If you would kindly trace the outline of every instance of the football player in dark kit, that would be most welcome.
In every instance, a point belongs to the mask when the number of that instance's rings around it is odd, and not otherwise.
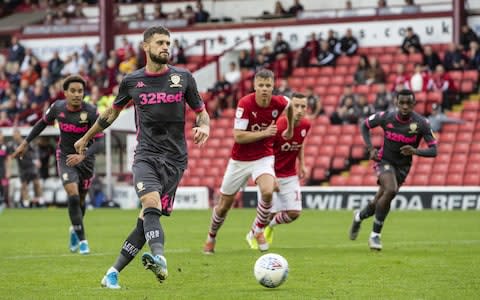
[[[195,81],[189,71],[169,65],[170,32],[166,28],[159,26],[147,29],[143,35],[143,49],[146,54],[146,66],[127,75],[120,84],[119,93],[112,106],[102,113],[95,124],[75,145],[78,153],[84,153],[88,141],[95,135],[111,125],[118,116],[123,107],[132,99],[136,113],[137,143],[133,165],[134,183],[136,192],[142,203],[142,209],[136,222],[136,226],[127,238],[116,261],[107,271],[101,282],[102,286],[113,289],[118,289],[118,273],[129,264],[147,241],[152,252],[142,254],[142,262],[146,269],[150,269],[161,283],[168,276],[167,262],[164,256],[164,234],[160,221],[160,216],[167,216],[171,213],[177,186],[187,166],[187,151],[185,139],[185,112],[187,103],[196,113],[196,122],[193,132],[194,144],[203,145],[209,137],[209,117],[205,109],[204,104],[198,93]]]
[[[39,171],[39,162],[37,149],[29,145],[28,149],[24,153],[21,160],[18,156],[17,159],[18,171],[20,179],[21,185],[21,199],[24,207],[38,207],[44,204],[42,187],[40,182]],[[12,148],[16,148],[23,140],[22,136],[19,129],[14,129],[13,134],[13,143]],[[34,188],[34,197],[35,198],[31,199],[28,188],[31,181]]]
[[[23,140],[12,155],[21,159],[29,147],[29,143],[33,140],[50,124],[57,120],[60,131],[60,135],[57,150],[57,167],[65,190],[68,196],[68,210],[72,227],[70,231],[70,250],[75,253],[78,249],[80,254],[89,254],[90,250],[86,238],[83,220],[85,213],[85,198],[94,175],[95,154],[98,148],[99,142],[89,142],[87,151],[81,154],[77,154],[73,144],[92,126],[97,118],[97,108],[83,101],[86,82],[82,77],[75,75],[66,77],[63,83],[63,88],[66,100],[59,100],[53,103],[42,118],[34,126],[27,137]]]
[[[10,174],[8,166],[9,166],[10,157],[8,151],[8,147],[5,141],[4,136],[2,131],[0,131],[0,213],[5,206],[9,205],[8,200],[8,194],[9,180]]]
[[[376,160],[375,169],[378,177],[379,189],[373,200],[363,210],[354,212],[354,217],[350,232],[350,239],[354,240],[357,238],[362,220],[374,215],[373,229],[368,240],[369,247],[373,250],[382,250],[380,235],[383,225],[390,209],[390,204],[409,172],[412,162],[412,156],[435,157],[437,153],[437,141],[426,118],[413,111],[415,104],[415,95],[409,90],[403,90],[398,93],[396,100],[396,111],[382,112],[371,115],[361,126],[361,132],[368,149],[370,159]],[[379,151],[372,146],[369,130],[380,125],[384,131],[384,145]],[[417,149],[422,138],[427,142],[428,148]]]

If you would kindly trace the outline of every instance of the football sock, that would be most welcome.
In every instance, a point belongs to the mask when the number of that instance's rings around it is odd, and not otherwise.
[[[272,201],[266,202],[268,201],[264,201],[262,197],[261,197],[258,202],[257,207],[257,214],[252,227],[252,231],[257,232],[255,231],[259,231],[263,228],[268,224],[268,219],[272,205]]]
[[[121,251],[114,264],[114,268],[119,272],[124,269],[124,267],[128,265],[142,248],[146,242],[143,225],[143,220],[138,217],[136,226],[127,238],[124,243],[122,247]]]
[[[385,220],[388,214],[388,210],[387,212],[382,211],[384,210],[376,210],[373,225],[373,232],[380,234]]]
[[[270,227],[273,227],[279,224],[287,224],[292,222],[294,220],[290,218],[290,217],[286,211],[277,212],[269,224]]]
[[[83,223],[83,218],[81,209],[80,204],[80,200],[79,195],[73,195],[68,197],[68,210],[72,226],[80,241],[86,240],[85,239],[85,235]]]
[[[368,205],[362,209],[356,217],[356,220],[357,222],[370,217],[375,213],[375,205],[371,202],[369,201]],[[359,219],[357,218],[358,216],[359,218]]]
[[[221,217],[217,214],[216,209],[216,207],[215,206],[212,212],[211,223],[208,235],[209,240],[211,240],[215,239],[217,233],[220,228],[223,224],[225,220],[226,216],[225,217]]]
[[[162,213],[159,209],[150,207],[144,210],[144,219],[143,226],[144,230],[145,238],[149,245],[150,246],[152,255],[156,256],[157,255],[163,255],[164,249],[164,233],[160,223],[160,217]]]

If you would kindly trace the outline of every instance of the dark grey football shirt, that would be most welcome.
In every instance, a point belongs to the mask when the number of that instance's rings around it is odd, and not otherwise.
[[[55,118],[58,122],[60,133],[57,149],[57,156],[59,154],[64,157],[69,154],[75,154],[77,153],[74,147],[74,143],[84,135],[93,125],[96,121],[97,117],[97,111],[96,107],[86,102],[82,102],[82,106],[77,110],[70,110],[67,106],[66,100],[59,100],[54,102],[46,112],[43,119],[47,124],[53,124]],[[91,145],[94,141],[90,141],[87,146]]]
[[[121,82],[118,95],[115,100],[113,105],[115,109],[121,109],[132,100],[135,108],[135,117],[137,132],[137,146],[135,152],[135,158],[148,157],[154,155],[186,166],[187,160],[187,150],[185,138],[185,113],[187,104],[196,112],[204,110],[204,104],[197,90],[196,82],[189,71],[168,65],[168,69],[164,72],[152,74],[142,68],[127,75]]]
[[[405,145],[410,145],[416,148],[418,147],[422,138],[424,139],[428,146],[435,145],[437,141],[430,127],[428,120],[424,117],[413,111],[410,120],[401,120],[395,111],[391,111],[389,112],[380,112],[372,115],[367,119],[365,121],[368,128],[373,128],[379,126],[384,130],[384,144],[379,152],[379,158],[387,161],[395,165],[410,165],[412,161],[412,156],[401,155],[400,148]]]

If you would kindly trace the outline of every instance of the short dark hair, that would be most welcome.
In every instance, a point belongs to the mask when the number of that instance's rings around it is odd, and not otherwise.
[[[299,98],[304,99],[302,98],[307,98],[305,94],[297,92],[294,92],[291,96],[292,100],[294,98]]]
[[[66,77],[63,82],[63,90],[66,91],[68,90],[70,84],[76,82],[81,83],[84,89],[85,89],[86,85],[86,83],[84,79],[81,76],[77,75],[71,75],[67,77]]]
[[[162,26],[153,26],[144,31],[143,36],[143,41],[146,42],[155,34],[160,34],[170,36],[170,31],[166,28]]]
[[[410,90],[406,89],[402,89],[402,90],[398,92],[396,98],[398,99],[399,96],[407,96],[411,97],[414,102],[416,101],[415,96],[415,94]]]
[[[261,69],[255,73],[255,78],[270,78],[274,79],[274,74],[271,70],[267,69],[263,68],[265,69]]]

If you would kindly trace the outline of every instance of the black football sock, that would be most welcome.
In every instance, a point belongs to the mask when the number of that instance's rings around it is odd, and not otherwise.
[[[73,195],[68,197],[68,210],[72,226],[78,237],[80,241],[85,240],[85,236],[82,213],[80,205],[80,200],[79,195]]]
[[[119,272],[127,266],[133,259],[138,253],[144,245],[146,241],[144,233],[143,223],[142,219],[138,218],[136,226],[127,238],[124,243],[122,247],[121,251],[114,264],[114,268]]]
[[[375,212],[375,215],[373,225],[373,232],[379,234],[380,234],[385,220],[387,216],[389,211],[388,210],[386,211],[383,209],[379,209],[377,208]]]
[[[375,212],[375,205],[371,202],[369,201],[368,205],[361,210],[359,214],[360,220],[363,220],[372,216]]]
[[[157,255],[163,255],[164,251],[164,233],[160,223],[160,217],[162,213],[159,209],[149,207],[144,210],[144,221],[143,223],[145,238],[149,245],[150,246],[152,255],[156,256]]]

